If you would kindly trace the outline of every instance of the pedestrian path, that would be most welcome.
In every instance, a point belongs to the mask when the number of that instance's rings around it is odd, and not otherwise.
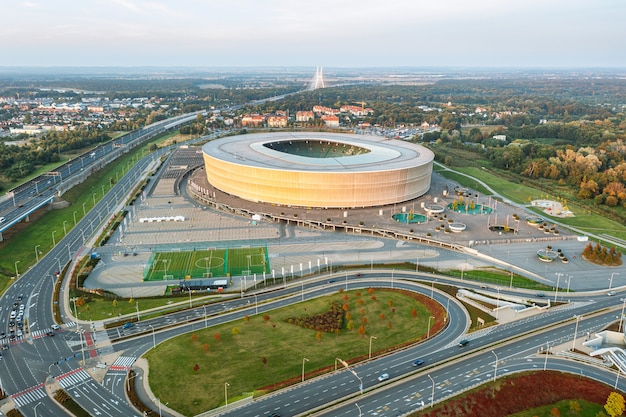
[[[71,371],[61,375],[55,378],[63,388],[69,388],[75,385],[77,385],[90,378],[91,378],[89,374],[83,368],[78,368]]]
[[[120,356],[111,366],[109,369],[112,370],[125,370],[123,371],[130,369],[130,368],[136,360],[136,358],[134,357]]]
[[[39,400],[47,396],[44,387],[43,383],[36,386],[27,389],[13,395],[11,397],[15,404],[17,408],[23,407],[28,404]]]

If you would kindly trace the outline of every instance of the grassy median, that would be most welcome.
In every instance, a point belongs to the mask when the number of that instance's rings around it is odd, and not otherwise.
[[[300,382],[304,363],[306,378],[333,370],[336,357],[349,362],[368,359],[370,339],[373,356],[380,355],[393,348],[414,342],[426,336],[429,316],[434,316],[430,331],[432,335],[444,325],[443,308],[428,298],[409,292],[378,289],[360,290],[338,293],[273,311],[265,315],[256,315],[226,324],[192,332],[163,343],[146,354],[150,367],[149,381],[152,391],[163,403],[185,415],[194,415],[225,404],[225,383],[229,383],[228,392],[229,403],[251,394],[259,395],[292,383]],[[341,329],[335,332],[324,332],[289,323],[286,319],[307,316],[323,323],[322,314],[328,311],[333,302],[338,303],[344,313]],[[358,382],[355,378],[354,390],[358,392]]]

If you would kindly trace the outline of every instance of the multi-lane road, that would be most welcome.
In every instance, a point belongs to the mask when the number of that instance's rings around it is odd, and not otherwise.
[[[232,404],[223,415],[242,416],[265,416],[275,412],[285,416],[301,415],[320,408],[319,415],[348,416],[375,414],[381,416],[399,416],[492,378],[497,365],[498,376],[517,371],[541,368],[580,372],[606,382],[614,381],[614,374],[582,364],[553,359],[544,362],[534,354],[545,345],[571,341],[574,333],[574,315],[582,315],[577,331],[581,334],[592,332],[614,320],[617,313],[606,309],[621,307],[620,297],[607,297],[605,293],[578,295],[568,294],[571,303],[536,316],[501,325],[466,336],[467,314],[454,300],[427,284],[436,278],[438,282],[474,288],[478,286],[440,276],[381,271],[363,271],[361,276],[350,275],[329,285],[326,277],[291,286],[140,322],[127,329],[115,328],[97,336],[107,338],[111,343],[110,350],[121,353],[100,384],[80,365],[84,356],[87,361],[99,352],[87,348],[87,341],[95,336],[90,327],[78,325],[65,315],[63,327],[49,335],[52,323],[52,293],[56,278],[54,273],[84,249],[87,239],[97,232],[148,170],[159,155],[150,155],[141,159],[78,224],[67,233],[48,254],[30,269],[22,274],[0,299],[0,331],[6,332],[1,344],[9,346],[0,361],[0,383],[18,409],[26,416],[60,416],[68,413],[47,395],[48,390],[61,387],[78,403],[92,415],[111,416],[134,416],[140,414],[127,403],[124,389],[127,371],[138,357],[158,343],[185,332],[258,313],[333,291],[338,287],[361,288],[375,285],[411,289],[433,297],[448,308],[448,326],[435,337],[414,347],[326,375],[245,404]],[[23,336],[17,337],[18,324],[11,325],[11,311],[15,308],[18,313],[23,304]],[[40,185],[33,183],[14,195],[32,199],[29,189]],[[466,347],[460,349],[456,343],[465,336],[471,341]],[[377,378],[383,373],[389,374],[390,380],[380,382]],[[425,360],[419,368],[411,366],[415,359]],[[415,285],[416,278],[426,281],[426,285]],[[549,332],[533,333],[542,328],[551,328]],[[335,404],[333,409],[324,411],[329,404]],[[503,288],[501,293],[517,291]],[[597,311],[608,311],[600,315],[593,315]]]

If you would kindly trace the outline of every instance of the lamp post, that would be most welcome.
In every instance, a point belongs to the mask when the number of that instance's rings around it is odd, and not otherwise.
[[[56,246],[55,235],[56,231],[55,230],[51,232],[53,244],[53,247]]]
[[[375,336],[370,336],[369,343],[369,359],[371,359],[372,353],[372,340],[378,338]]]
[[[560,277],[564,274],[560,273],[555,273],[557,276],[557,284],[555,290],[555,295],[554,302],[558,301],[557,300],[558,294],[558,290],[560,282]]]
[[[19,261],[15,261],[15,267],[16,279],[19,279],[19,274],[17,265],[21,262],[18,260]]]
[[[64,220],[63,223],[64,236],[68,235],[67,234],[66,223],[67,225],[67,220]]]
[[[608,287],[609,291],[612,287],[612,284],[614,275],[619,275],[619,273],[617,272],[613,272],[611,275],[609,285],[609,289]]]
[[[359,417],[362,417],[361,409],[356,402],[355,405],[359,411]]]
[[[224,386],[225,392],[225,404],[227,407],[228,403],[228,387],[231,385],[227,382],[226,381]]]
[[[134,375],[126,380],[126,383],[127,391],[130,391],[130,381],[140,375],[138,374],[140,373],[134,373]]]
[[[431,299],[435,298],[434,297],[434,286],[435,280],[433,280],[431,284]]]
[[[580,315],[575,315],[577,316],[574,316],[576,320],[575,332],[574,335],[572,347],[572,351],[576,350],[575,349],[575,345],[577,334],[577,332],[579,321],[581,317]]]
[[[310,360],[306,358],[303,358],[302,365],[302,382],[306,381],[305,380],[305,362],[307,362]]]
[[[77,211],[73,211],[73,216],[75,227],[77,223],[76,217]],[[84,209],[84,204],[83,207]]]
[[[206,305],[203,305],[204,315],[205,328],[207,328],[208,327],[207,318]]]
[[[495,365],[493,381],[495,382],[496,380],[497,375],[498,357],[496,353],[492,350],[491,352],[494,354],[495,358]]]
[[[94,192],[92,195],[93,202],[93,206],[95,207],[96,201],[95,202],[96,195]]]
[[[35,249],[36,261],[37,262],[39,262],[39,252],[38,247],[39,249],[40,245],[36,245],[34,251]]]
[[[622,331],[622,327],[624,315],[624,311],[626,304],[626,298],[623,298],[619,300],[623,302],[621,313],[620,316],[620,322],[618,331],[620,332]]]
[[[428,325],[427,338],[431,337],[430,336],[431,319],[435,319],[435,317],[434,316],[430,316],[428,320]]]
[[[148,324],[152,331],[153,345],[153,349],[157,348],[156,347],[155,332],[155,331],[154,327],[150,324]]]
[[[432,408],[434,404],[434,396],[435,384],[433,379],[428,373],[427,377],[431,380],[432,384],[431,399],[431,403],[430,407]]]
[[[546,349],[544,364],[544,371],[546,371],[547,367],[547,362],[549,351],[549,342],[547,342]]]
[[[83,214],[85,217],[86,213],[86,209],[85,208],[86,202],[83,202],[83,206],[82,204],[83,210]]]

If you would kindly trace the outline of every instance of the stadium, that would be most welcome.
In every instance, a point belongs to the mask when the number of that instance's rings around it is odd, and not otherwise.
[[[286,206],[332,208],[353,208],[379,206],[412,200],[425,194],[430,187],[434,154],[424,147],[408,142],[370,135],[363,135],[297,132],[250,134],[227,137],[209,142],[202,147],[206,175],[210,184],[224,192],[249,201]]]

